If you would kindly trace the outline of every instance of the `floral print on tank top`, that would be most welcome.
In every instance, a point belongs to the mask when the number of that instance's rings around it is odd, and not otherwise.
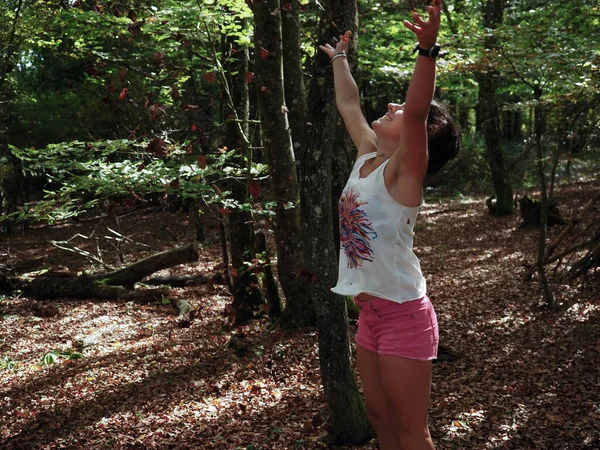
[[[339,230],[341,246],[347,256],[349,268],[356,268],[362,266],[364,261],[373,261],[374,255],[370,244],[372,240],[377,238],[377,234],[374,230],[372,224],[369,220],[364,210],[359,207],[368,203],[359,201],[359,193],[351,188],[344,191],[339,201]]]

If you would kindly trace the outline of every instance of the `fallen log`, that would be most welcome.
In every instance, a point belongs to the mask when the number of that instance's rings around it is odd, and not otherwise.
[[[220,273],[216,273],[215,275],[211,276],[200,275],[192,276],[166,276],[154,277],[144,280],[142,284],[149,285],[159,286],[162,285],[167,285],[173,287],[182,287],[199,285],[211,283],[219,284],[220,278],[222,278]]]
[[[94,276],[97,280],[111,286],[123,286],[130,289],[138,282],[157,271],[181,264],[197,261],[199,257],[197,244],[195,243],[169,250],[150,256],[119,270],[100,275]]]
[[[14,284],[19,284],[27,294],[39,299],[74,298],[115,299],[130,298],[133,285],[156,271],[182,264],[197,261],[199,257],[197,244],[190,244],[185,246],[169,250],[147,257],[124,268],[111,272],[94,275],[84,275],[73,277],[63,277],[43,276],[30,280],[20,279]]]

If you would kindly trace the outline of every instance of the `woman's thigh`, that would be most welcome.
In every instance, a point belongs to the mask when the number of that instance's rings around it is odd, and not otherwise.
[[[388,400],[395,425],[403,429],[427,429],[427,420],[431,390],[432,365],[431,361],[409,359],[396,356],[379,356],[379,364],[382,388]]]
[[[368,411],[370,416],[375,419],[380,419],[387,416],[388,406],[386,394],[383,388],[380,366],[380,356],[376,353],[368,350],[358,344],[357,349],[357,366],[362,383],[364,394]]]

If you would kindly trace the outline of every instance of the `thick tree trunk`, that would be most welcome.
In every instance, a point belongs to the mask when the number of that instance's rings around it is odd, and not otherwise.
[[[313,299],[318,322],[320,368],[325,397],[330,410],[332,427],[329,440],[334,444],[360,444],[369,439],[369,428],[364,403],[359,393],[351,363],[348,325],[347,306],[343,297],[332,293],[330,289],[336,282],[337,270],[336,240],[332,239],[331,233],[323,230],[333,230],[332,191],[332,161],[337,131],[341,125],[334,101],[333,78],[328,59],[318,55],[315,62],[308,103],[308,120],[312,125],[306,141],[306,148],[302,160],[301,201],[304,206],[302,223],[303,229],[307,287]],[[339,0],[330,0],[325,3],[325,12],[319,23],[319,43],[324,42],[348,29],[356,32],[356,3]],[[338,24],[339,29],[332,29],[332,23]],[[337,208],[334,214],[337,220]]]
[[[24,7],[23,1],[19,0],[14,11],[14,18],[11,24],[7,42],[0,43],[5,45],[0,54],[0,160],[5,159],[4,163],[0,168],[0,215],[9,214],[16,212],[22,196],[22,179],[21,162],[11,154],[8,148],[7,132],[11,114],[10,104],[14,94],[10,87],[10,83],[6,83],[13,64],[13,58],[17,51],[18,47],[17,31]],[[14,219],[2,218],[1,226],[8,232],[12,231]]]
[[[499,124],[499,110],[496,95],[496,90],[498,86],[498,75],[493,67],[489,67],[487,72],[480,73],[477,77],[479,85],[479,101],[478,108],[480,125],[483,133],[486,147],[486,153],[492,177],[492,181],[496,198],[496,202],[490,210],[491,214],[498,216],[511,214],[513,210],[513,204],[512,191],[506,170],[504,159],[501,148],[501,132]],[[503,18],[502,0],[487,0],[483,7],[484,24],[486,28],[495,28],[502,23]],[[496,38],[489,35],[485,38],[484,46],[486,51],[494,51],[497,46]]]
[[[300,210],[297,173],[285,102],[283,72],[281,21],[278,0],[268,0],[263,2],[253,2],[251,6],[254,13],[255,37],[255,64],[256,84],[258,91],[258,104],[263,134],[263,140],[268,160],[273,195],[276,202],[274,228],[277,253],[278,276],[286,299],[286,309],[281,320],[285,326],[302,326],[314,324],[314,313],[309,295],[298,275],[302,268],[303,260],[301,243]]]

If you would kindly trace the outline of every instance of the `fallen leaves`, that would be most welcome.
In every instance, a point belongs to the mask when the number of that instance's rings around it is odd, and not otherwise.
[[[266,332],[270,324],[266,317],[239,328],[232,328],[223,312],[232,301],[225,285],[183,287],[175,291],[203,310],[188,328],[179,328],[169,305],[57,300],[60,314],[42,318],[31,315],[27,298],[0,300],[0,411],[0,445],[4,449],[99,448],[192,449],[242,449],[271,450],[324,448],[330,421],[320,385],[316,331],[308,330]],[[455,363],[439,363],[434,366],[430,426],[438,450],[512,448],[577,448],[598,446],[596,430],[600,429],[597,368],[600,364],[600,295],[590,284],[569,290],[568,303],[555,313],[539,306],[537,285],[525,283],[515,274],[520,258],[527,258],[536,251],[535,232],[514,232],[519,218],[493,219],[471,204],[426,205],[417,223],[416,242],[440,324],[441,342],[461,355]],[[174,237],[183,240],[189,231],[186,213],[123,216],[120,224],[123,230],[135,230],[140,240],[155,248],[169,247]],[[28,263],[46,252],[71,270],[82,270],[69,255],[52,254],[44,242],[70,230],[46,228],[10,238],[0,236],[2,248],[20,248],[14,257]],[[76,338],[93,335],[115,324],[116,328],[84,351],[81,359],[58,358],[50,365],[40,364],[45,353],[59,349],[67,355]],[[206,275],[215,271],[222,255],[216,245],[205,246],[198,264],[177,269]],[[378,444],[374,440],[364,445],[339,447],[343,450],[375,450]],[[228,345],[233,335],[244,335],[240,352]],[[298,274],[308,283],[317,276],[302,268]],[[248,186],[251,195],[260,195],[259,185]],[[147,151],[159,152],[162,145],[158,140]],[[28,247],[19,243],[35,239],[41,243]],[[218,233],[213,231],[210,240],[218,243]],[[198,166],[207,164],[199,154]]]

